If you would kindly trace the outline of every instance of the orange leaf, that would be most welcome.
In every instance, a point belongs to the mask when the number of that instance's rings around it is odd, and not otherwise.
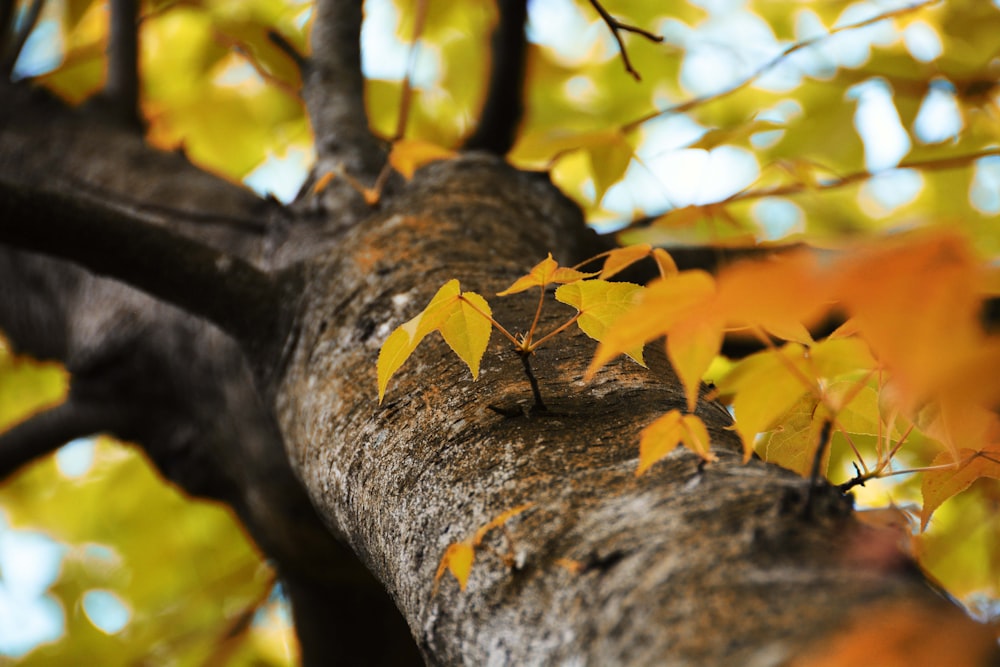
[[[652,250],[652,255],[658,267],[661,278],[666,278],[678,274],[679,271],[673,259],[668,252],[659,247]]]
[[[440,581],[446,571],[450,572],[458,581],[461,591],[465,590],[474,560],[474,547],[468,542],[451,543],[446,550],[440,562],[435,575],[432,595],[436,593]]]
[[[977,348],[983,338],[979,321],[980,293],[984,278],[980,264],[964,239],[949,230],[906,235],[886,243],[860,250],[839,263],[837,292],[856,325],[883,363],[890,369],[911,404],[922,401],[948,373]]]
[[[993,444],[980,451],[965,449],[959,450],[960,461],[954,465],[937,470],[924,471],[921,489],[924,503],[921,514],[921,530],[925,529],[932,514],[944,501],[968,488],[973,482],[982,477],[1000,479],[1000,444]],[[932,466],[946,466],[954,460],[949,452],[941,452],[933,461]]]
[[[610,277],[620,272],[632,264],[649,256],[653,248],[648,244],[638,244],[614,249],[609,252],[603,266],[598,278],[602,280],[606,280]]]
[[[809,323],[818,318],[828,306],[829,292],[814,252],[804,250],[785,253],[765,260],[739,262],[721,272],[717,280],[716,310],[730,325],[759,327],[783,339],[808,344],[813,341],[803,323]]]

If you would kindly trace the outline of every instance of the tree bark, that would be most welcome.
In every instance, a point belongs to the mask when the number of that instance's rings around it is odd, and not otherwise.
[[[235,257],[277,284],[294,269],[298,291],[277,306],[273,345],[252,346],[217,329],[199,304],[205,273],[180,267],[170,281],[135,281],[165,303],[67,263],[8,249],[0,253],[0,326],[19,349],[64,360],[74,376],[70,399],[79,405],[120,400],[124,409],[105,428],[138,441],[167,475],[188,490],[230,503],[288,582],[306,664],[371,663],[401,635],[381,587],[398,607],[424,660],[431,664],[784,665],[869,611],[904,605],[939,619],[959,614],[895,547],[896,536],[865,527],[853,515],[850,498],[759,461],[743,462],[725,408],[703,398],[698,407],[721,460],[708,466],[682,448],[641,477],[635,477],[638,431],[663,412],[684,405],[682,390],[661,352],[651,347],[649,371],[621,359],[588,384],[581,379],[595,344],[574,329],[531,358],[548,410],[531,411],[532,393],[516,352],[495,336],[476,383],[439,337],[431,336],[392,380],[383,406],[377,404],[375,370],[379,347],[394,327],[414,316],[451,277],[488,298],[507,328],[526,330],[534,314],[534,298],[493,296],[551,251],[566,264],[591,254],[598,242],[575,208],[542,175],[517,172],[495,156],[474,153],[428,166],[369,210],[327,195],[285,210],[196,170],[177,155],[155,153],[126,131],[9,87],[0,106],[0,184],[29,198],[0,197],[8,215],[55,191],[111,224],[121,215]],[[524,505],[530,507],[487,536],[464,591],[447,575],[435,590],[435,573],[449,544],[465,540],[502,512]],[[379,160],[370,136],[348,145],[318,137],[323,163],[369,166]],[[31,437],[38,452],[53,448],[66,431],[52,426]],[[43,239],[27,247],[82,263],[86,259]],[[542,319],[542,330],[552,329],[571,312],[554,305]],[[963,620],[958,624],[990,654],[989,636]],[[349,100],[337,99],[337,118],[357,119]],[[407,649],[381,656],[387,664],[400,664]],[[328,85],[324,67],[317,64],[316,85]],[[116,262],[100,265],[114,278]],[[354,62],[331,53],[328,62]],[[113,216],[95,198],[117,207]]]

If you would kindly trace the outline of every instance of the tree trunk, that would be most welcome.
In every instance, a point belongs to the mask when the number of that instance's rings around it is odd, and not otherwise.
[[[638,432],[660,414],[685,403],[681,387],[659,349],[649,348],[650,370],[620,359],[587,384],[581,379],[595,344],[574,329],[540,350],[531,360],[548,410],[532,410],[532,391],[517,354],[496,335],[476,383],[439,337],[431,336],[392,380],[384,404],[377,404],[375,359],[391,329],[414,316],[449,278],[491,299],[497,319],[513,331],[529,327],[536,303],[532,297],[493,297],[551,251],[564,264],[592,254],[598,243],[576,209],[542,175],[518,172],[490,154],[474,153],[423,168],[409,183],[393,183],[371,209],[342,184],[285,210],[190,167],[179,155],[153,152],[132,133],[10,87],[0,111],[0,240],[20,249],[0,252],[0,326],[19,349],[64,360],[74,374],[70,402],[51,431],[12,432],[0,440],[5,473],[73,431],[92,432],[95,411],[112,403],[120,408],[97,417],[107,431],[138,440],[166,475],[191,491],[229,502],[288,581],[306,664],[401,662],[400,653],[376,654],[401,635],[378,584],[397,605],[424,660],[431,664],[784,665],[860,618],[891,626],[901,609],[927,611],[926,633],[944,623],[988,653],[990,643],[928,584],[888,534],[857,522],[848,497],[756,460],[744,464],[725,409],[705,398],[697,405],[721,460],[708,466],[684,448],[636,478]],[[213,250],[220,287],[184,264],[172,275],[120,276],[102,241],[122,215],[135,223],[135,238],[160,239],[117,251],[143,253],[144,261],[189,257],[188,240]],[[434,581],[445,551],[509,509],[529,507],[486,536],[464,592],[450,575]],[[203,292],[215,288],[250,309],[254,297],[274,310],[241,323],[204,305]],[[92,248],[63,247],[31,235],[38,225],[58,225],[73,220],[96,238]],[[166,304],[65,262],[25,254],[24,249],[51,253],[91,269],[110,272],[175,305]],[[364,172],[382,159],[368,137],[340,161]],[[336,106],[333,121],[316,117],[318,146],[336,146],[323,124],[350,127],[351,112]],[[257,292],[253,278],[233,288],[233,261],[281,288]],[[552,307],[540,326],[547,331],[570,314]],[[320,149],[320,165],[331,165],[336,153]],[[311,80],[326,85],[318,65]]]

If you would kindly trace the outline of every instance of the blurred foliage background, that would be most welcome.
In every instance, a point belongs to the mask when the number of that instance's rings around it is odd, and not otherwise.
[[[527,113],[509,161],[522,168],[546,169],[600,231],[620,229],[622,242],[734,245],[799,242],[832,248],[868,235],[935,226],[959,227],[983,258],[996,263],[1000,253],[1000,0],[677,0],[668,3],[607,0],[605,7],[619,20],[663,36],[661,44],[626,33],[628,55],[641,80],[626,73],[615,39],[587,0],[534,0],[530,6]],[[185,498],[160,480],[133,448],[100,439],[73,444],[54,458],[36,463],[0,486],[0,653],[21,664],[53,664],[69,654],[80,664],[292,664],[295,645],[273,576],[225,510]],[[293,57],[270,36],[307,55],[311,4],[297,0],[143,0],[140,26],[142,105],[150,144],[184,153],[203,168],[285,200],[293,198],[313,162],[310,128],[298,93],[302,82]],[[485,89],[494,5],[473,0],[427,0],[427,20],[414,43],[414,1],[367,0],[363,44],[371,126],[387,138],[397,126],[403,78],[409,75],[414,90],[407,135],[452,149],[473,129]],[[890,508],[922,564],[981,618],[1000,614],[1000,486],[986,479],[940,508],[924,534],[909,520],[920,497],[916,477],[903,475],[856,490],[863,505]],[[46,0],[14,74],[33,79],[74,104],[83,103],[103,85],[109,9],[104,0]],[[58,367],[18,357],[5,347],[0,354],[0,429],[61,398],[68,380]],[[834,440],[832,471],[838,482],[853,476],[848,446]],[[918,442],[899,455],[906,466],[927,465],[934,452]],[[16,14],[23,27],[37,1],[20,0]],[[863,455],[872,454],[873,439],[858,438]]]

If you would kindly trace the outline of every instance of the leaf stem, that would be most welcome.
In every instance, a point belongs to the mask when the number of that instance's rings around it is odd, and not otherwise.
[[[487,320],[521,352],[523,349],[523,344],[502,325],[498,322],[490,315],[482,311],[474,304],[467,299],[460,293],[457,298],[465,303],[475,312]]]
[[[519,355],[526,375],[529,381],[533,394],[535,402],[532,411],[537,412],[548,411],[544,403],[541,395],[538,382],[533,373],[529,360],[530,352],[520,352]]]
[[[577,313],[557,328],[530,345],[528,352],[533,352],[544,343],[563,331],[577,321],[582,315],[582,311],[578,311]]]
[[[537,327],[544,303],[545,291],[545,285],[540,285],[540,294],[537,308],[531,325],[525,337],[523,346],[527,349],[533,349],[531,344],[533,335]]]

